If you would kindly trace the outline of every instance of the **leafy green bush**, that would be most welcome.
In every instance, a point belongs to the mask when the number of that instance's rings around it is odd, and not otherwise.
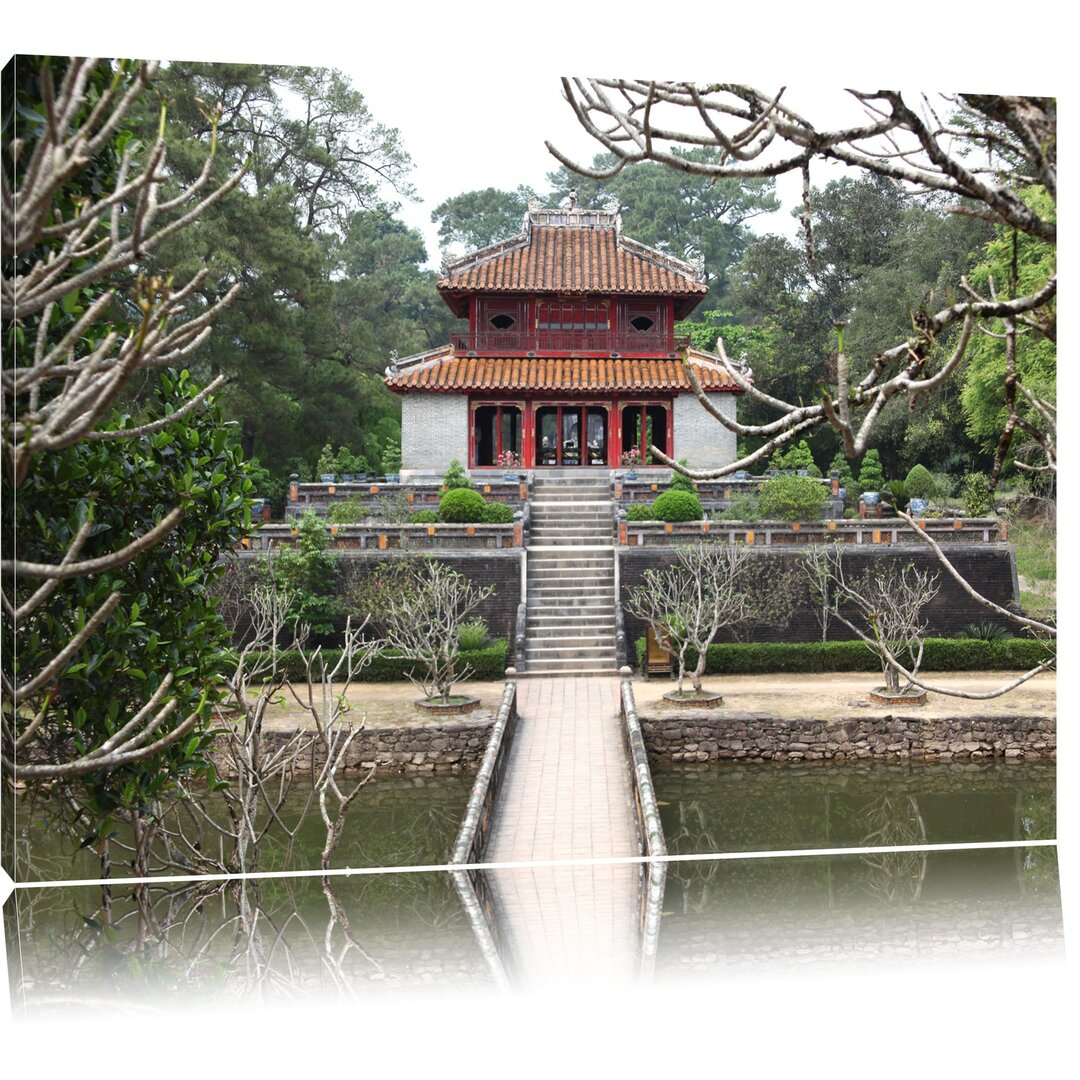
[[[482,648],[488,637],[487,625],[483,619],[474,619],[462,625],[457,634],[459,646],[463,650],[474,651]]]
[[[426,509],[417,511],[412,516],[411,521],[415,524],[424,524],[435,523],[439,521],[439,517],[436,511]]]
[[[866,452],[860,468],[859,481],[862,491],[874,491],[881,492],[886,484],[879,454],[875,448]]]
[[[904,482],[908,498],[931,499],[936,493],[936,487],[933,476],[927,468],[919,463],[911,468]]]
[[[384,475],[389,474],[398,474],[401,468],[402,456],[400,441],[400,437],[387,437],[381,457],[381,463]]]
[[[443,477],[443,486],[449,490],[473,488],[472,482],[459,460],[453,459]]]
[[[329,549],[330,539],[325,523],[313,511],[305,511],[298,523],[296,545],[280,546],[272,557],[261,564],[262,571],[274,579],[277,585],[290,591],[294,595],[289,610],[290,616],[307,625],[315,636],[333,632],[333,623],[342,608],[337,596],[336,557]]]
[[[991,510],[992,504],[988,478],[983,473],[967,473],[964,478],[962,493],[965,505],[965,515],[969,517],[983,517]]]
[[[498,502],[486,502],[484,507],[482,521],[489,524],[506,524],[513,521],[515,511],[510,505]]]
[[[462,649],[459,655],[462,667],[467,663],[473,670],[472,679],[493,681],[503,679],[507,664],[508,646],[507,640],[499,639],[484,647],[473,650]],[[359,682],[381,682],[406,681],[410,670],[420,675],[423,670],[422,662],[408,659],[392,651],[377,654],[363,670]],[[299,680],[305,676],[299,653],[289,650],[280,652],[277,657],[292,680]],[[328,667],[332,668],[340,657],[341,649],[323,648],[320,652]]]
[[[960,631],[958,637],[967,639],[991,641],[998,641],[1010,639],[1013,635],[1002,625],[989,621],[969,624]]]
[[[860,641],[829,641],[790,643],[765,642],[745,643],[720,643],[709,646],[706,669],[706,674],[745,674],[855,672],[880,672],[880,662],[876,654]],[[924,672],[1024,670],[1030,669],[1056,653],[1055,644],[1026,638],[1014,638],[996,641],[957,638],[953,639],[929,638],[925,640],[923,660],[920,670]],[[638,638],[636,644],[639,668],[644,660],[645,638]],[[687,658],[687,663],[696,663],[697,655]]]
[[[675,489],[671,489],[658,496],[652,505],[652,513],[655,519],[667,522],[677,522],[699,520],[703,518],[703,510],[697,496],[692,492]]]
[[[456,487],[446,492],[440,500],[439,511],[439,519],[444,522],[465,523],[478,523],[483,521],[487,504],[481,494],[468,488]]]
[[[346,524],[358,522],[370,515],[369,511],[361,497],[354,495],[342,500],[336,501],[330,506],[329,519],[333,524]]]
[[[809,477],[784,475],[771,478],[762,486],[758,504],[762,518],[791,521],[822,519],[826,491],[821,483]]]
[[[886,491],[890,500],[895,508],[899,509],[903,509],[907,506],[909,495],[904,481],[896,480],[887,481],[886,487]]]
[[[834,471],[838,472],[839,486],[846,490],[846,503],[852,503],[859,492],[859,485],[852,471],[850,460],[839,450],[832,460],[829,467],[830,474]]]
[[[627,521],[649,521],[658,520],[653,511],[653,504],[649,502],[636,502],[629,505],[627,509]]]
[[[673,471],[669,485],[669,490],[680,490],[694,493],[696,490],[694,483],[690,478],[676,471]],[[679,462],[680,465],[687,466],[687,459],[683,458]]]
[[[731,496],[729,507],[722,512],[716,515],[716,520],[731,521],[754,521],[760,519],[761,514],[758,496],[743,492],[739,492]]]

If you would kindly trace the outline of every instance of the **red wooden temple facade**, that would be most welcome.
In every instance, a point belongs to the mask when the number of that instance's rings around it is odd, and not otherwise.
[[[650,444],[697,467],[725,464],[734,459],[734,437],[704,410],[693,394],[685,366],[690,364],[716,406],[732,417],[738,388],[713,355],[691,349],[674,335],[674,322],[687,316],[706,294],[702,270],[623,237],[616,210],[530,208],[520,236],[470,255],[446,267],[437,285],[444,300],[470,327],[444,347],[394,363],[385,376],[388,387],[402,395],[402,474],[442,472],[454,457],[471,469],[500,468],[512,452],[515,468],[620,467],[637,457],[647,468]]]

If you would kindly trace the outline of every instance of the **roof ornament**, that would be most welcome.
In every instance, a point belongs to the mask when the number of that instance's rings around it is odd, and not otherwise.
[[[391,349],[389,355],[390,363],[388,371],[393,373],[397,373],[399,369],[398,358],[399,360],[399,353],[397,349]]]
[[[619,199],[615,196],[610,196],[603,202],[602,207],[603,211],[610,214],[618,214],[620,210],[620,204]]]
[[[535,196],[528,200],[527,207],[530,212],[540,210],[544,208],[543,200]]]
[[[700,280],[705,281],[705,266],[704,255],[701,253],[697,253],[687,260],[693,268],[696,275]]]

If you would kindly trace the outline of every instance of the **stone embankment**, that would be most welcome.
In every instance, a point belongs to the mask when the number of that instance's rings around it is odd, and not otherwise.
[[[715,713],[702,710],[670,712],[639,707],[639,717],[649,757],[655,765],[668,762],[765,761],[790,762],[878,760],[911,761],[971,761],[996,757],[1011,760],[1053,760],[1056,756],[1056,722],[1053,716],[1009,715],[948,717],[862,716],[834,719],[783,719],[769,714],[727,711]]]
[[[378,775],[408,774],[456,774],[475,771],[479,767],[495,718],[486,712],[479,720],[474,712],[467,723],[365,728],[355,737],[347,752],[346,769],[368,770],[374,765]],[[290,738],[292,733],[285,730],[272,730],[265,733],[268,753],[272,753]],[[311,754],[305,753],[298,765],[304,772],[310,768]],[[230,771],[227,762],[220,757],[217,763],[220,772],[227,777]],[[325,756],[317,752],[315,758],[316,769],[321,765]]]

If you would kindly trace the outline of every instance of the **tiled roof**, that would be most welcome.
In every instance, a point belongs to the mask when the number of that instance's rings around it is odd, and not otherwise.
[[[593,393],[599,391],[646,391],[687,392],[692,389],[681,359],[601,358],[531,358],[523,357],[505,358],[456,356],[451,349],[444,349],[388,374],[386,383],[393,391],[460,392],[549,391],[563,393]],[[707,390],[739,391],[738,387],[711,355],[691,350],[687,355],[702,386]]]
[[[707,293],[707,286],[692,267],[622,236],[615,226],[534,225],[515,243],[507,243],[476,254],[449,266],[437,282],[439,289],[447,291],[605,293],[700,296]]]

